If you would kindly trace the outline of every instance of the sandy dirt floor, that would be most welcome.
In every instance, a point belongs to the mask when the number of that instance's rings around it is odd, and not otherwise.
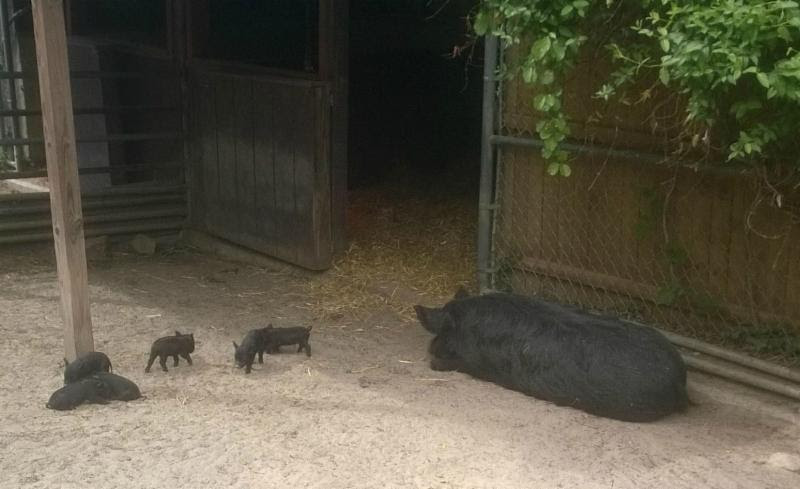
[[[386,309],[364,316],[314,322],[311,359],[290,352],[270,357],[249,376],[232,367],[232,340],[239,340],[248,328],[272,322],[277,326],[309,324],[313,315],[307,276],[228,262],[189,251],[145,257],[121,255],[91,265],[90,280],[96,347],[111,356],[116,372],[136,381],[147,398],[136,402],[86,406],[64,413],[44,409],[47,398],[62,382],[62,336],[52,252],[47,249],[0,249],[0,488],[329,488],[800,488],[800,474],[766,463],[777,451],[800,456],[800,414],[797,404],[692,373],[690,393],[699,405],[686,414],[648,425],[621,423],[554,406],[460,374],[431,372],[425,363],[427,336],[419,326]],[[143,373],[151,341],[176,329],[194,333],[198,342],[193,365]]]

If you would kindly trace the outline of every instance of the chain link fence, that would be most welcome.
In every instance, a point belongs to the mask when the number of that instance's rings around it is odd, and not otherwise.
[[[570,178],[551,177],[537,148],[506,144],[499,147],[496,168],[496,205],[492,231],[491,288],[530,295],[660,327],[684,335],[732,347],[781,363],[800,364],[800,230],[788,196],[780,207],[771,202],[756,177],[732,174],[714,174],[644,162],[633,152],[624,156],[601,150],[575,153]],[[512,83],[505,83],[499,132],[507,137],[532,138],[533,114]]]

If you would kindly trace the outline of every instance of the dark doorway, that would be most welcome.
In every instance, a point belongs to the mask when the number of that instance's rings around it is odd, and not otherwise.
[[[480,53],[471,47],[466,19],[474,2],[454,0],[352,0],[350,10],[350,89],[349,186],[351,190],[402,182],[418,188],[436,187],[437,192],[458,187],[476,189],[479,170],[482,89],[481,80]]]
[[[404,311],[420,294],[428,298],[450,295],[458,286],[474,287],[476,230],[480,155],[482,95],[482,51],[470,41],[467,19],[475,0],[351,0],[349,22],[349,179],[347,229],[349,249],[335,271],[343,278],[332,290],[345,290],[386,291],[385,305]]]

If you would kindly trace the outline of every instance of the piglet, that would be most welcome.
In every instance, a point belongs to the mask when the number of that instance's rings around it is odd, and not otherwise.
[[[281,346],[298,345],[298,353],[305,350],[307,356],[311,357],[311,351],[309,343],[308,343],[312,326],[304,327],[274,328],[270,326],[264,329],[266,350],[269,353],[278,353]]]
[[[249,374],[255,359],[256,354],[258,354],[259,363],[263,363],[263,354],[267,347],[266,340],[266,331],[272,329],[272,324],[264,328],[249,330],[242,341],[241,346],[233,342],[234,350],[234,358],[237,368],[245,367],[245,373]]]
[[[195,344],[193,334],[183,334],[178,331],[176,331],[174,336],[163,337],[158,339],[152,344],[149,359],[145,371],[148,374],[157,356],[159,359],[161,367],[164,372],[168,371],[166,361],[168,357],[173,357],[174,361],[174,367],[177,367],[179,363],[179,356],[185,359],[189,365],[192,365],[190,354],[194,352]]]
[[[98,372],[88,378],[102,382],[106,388],[108,399],[122,401],[130,401],[138,399],[142,397],[141,393],[137,385],[127,378],[112,373]]]
[[[100,380],[89,377],[68,384],[53,393],[46,405],[47,408],[55,410],[72,410],[84,403],[107,404],[110,397],[110,391],[106,384]]]
[[[64,385],[76,382],[94,373],[101,372],[112,372],[112,367],[111,362],[107,355],[101,352],[88,352],[70,363],[65,358]]]

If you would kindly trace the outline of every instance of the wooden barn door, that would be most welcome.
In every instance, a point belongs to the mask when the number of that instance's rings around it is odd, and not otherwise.
[[[342,80],[337,78],[332,2],[325,0],[318,4],[317,58],[313,63],[306,60],[305,74],[283,66],[273,70],[237,63],[201,61],[191,63],[189,82],[192,98],[190,114],[192,121],[191,222],[193,226],[213,235],[309,269],[322,270],[330,266],[337,236],[343,231],[344,195],[341,179],[343,132],[334,122],[344,120],[333,100]],[[206,46],[208,52],[214,53],[215,46]],[[347,100],[341,97],[342,111]],[[196,22],[197,13],[189,17]]]

